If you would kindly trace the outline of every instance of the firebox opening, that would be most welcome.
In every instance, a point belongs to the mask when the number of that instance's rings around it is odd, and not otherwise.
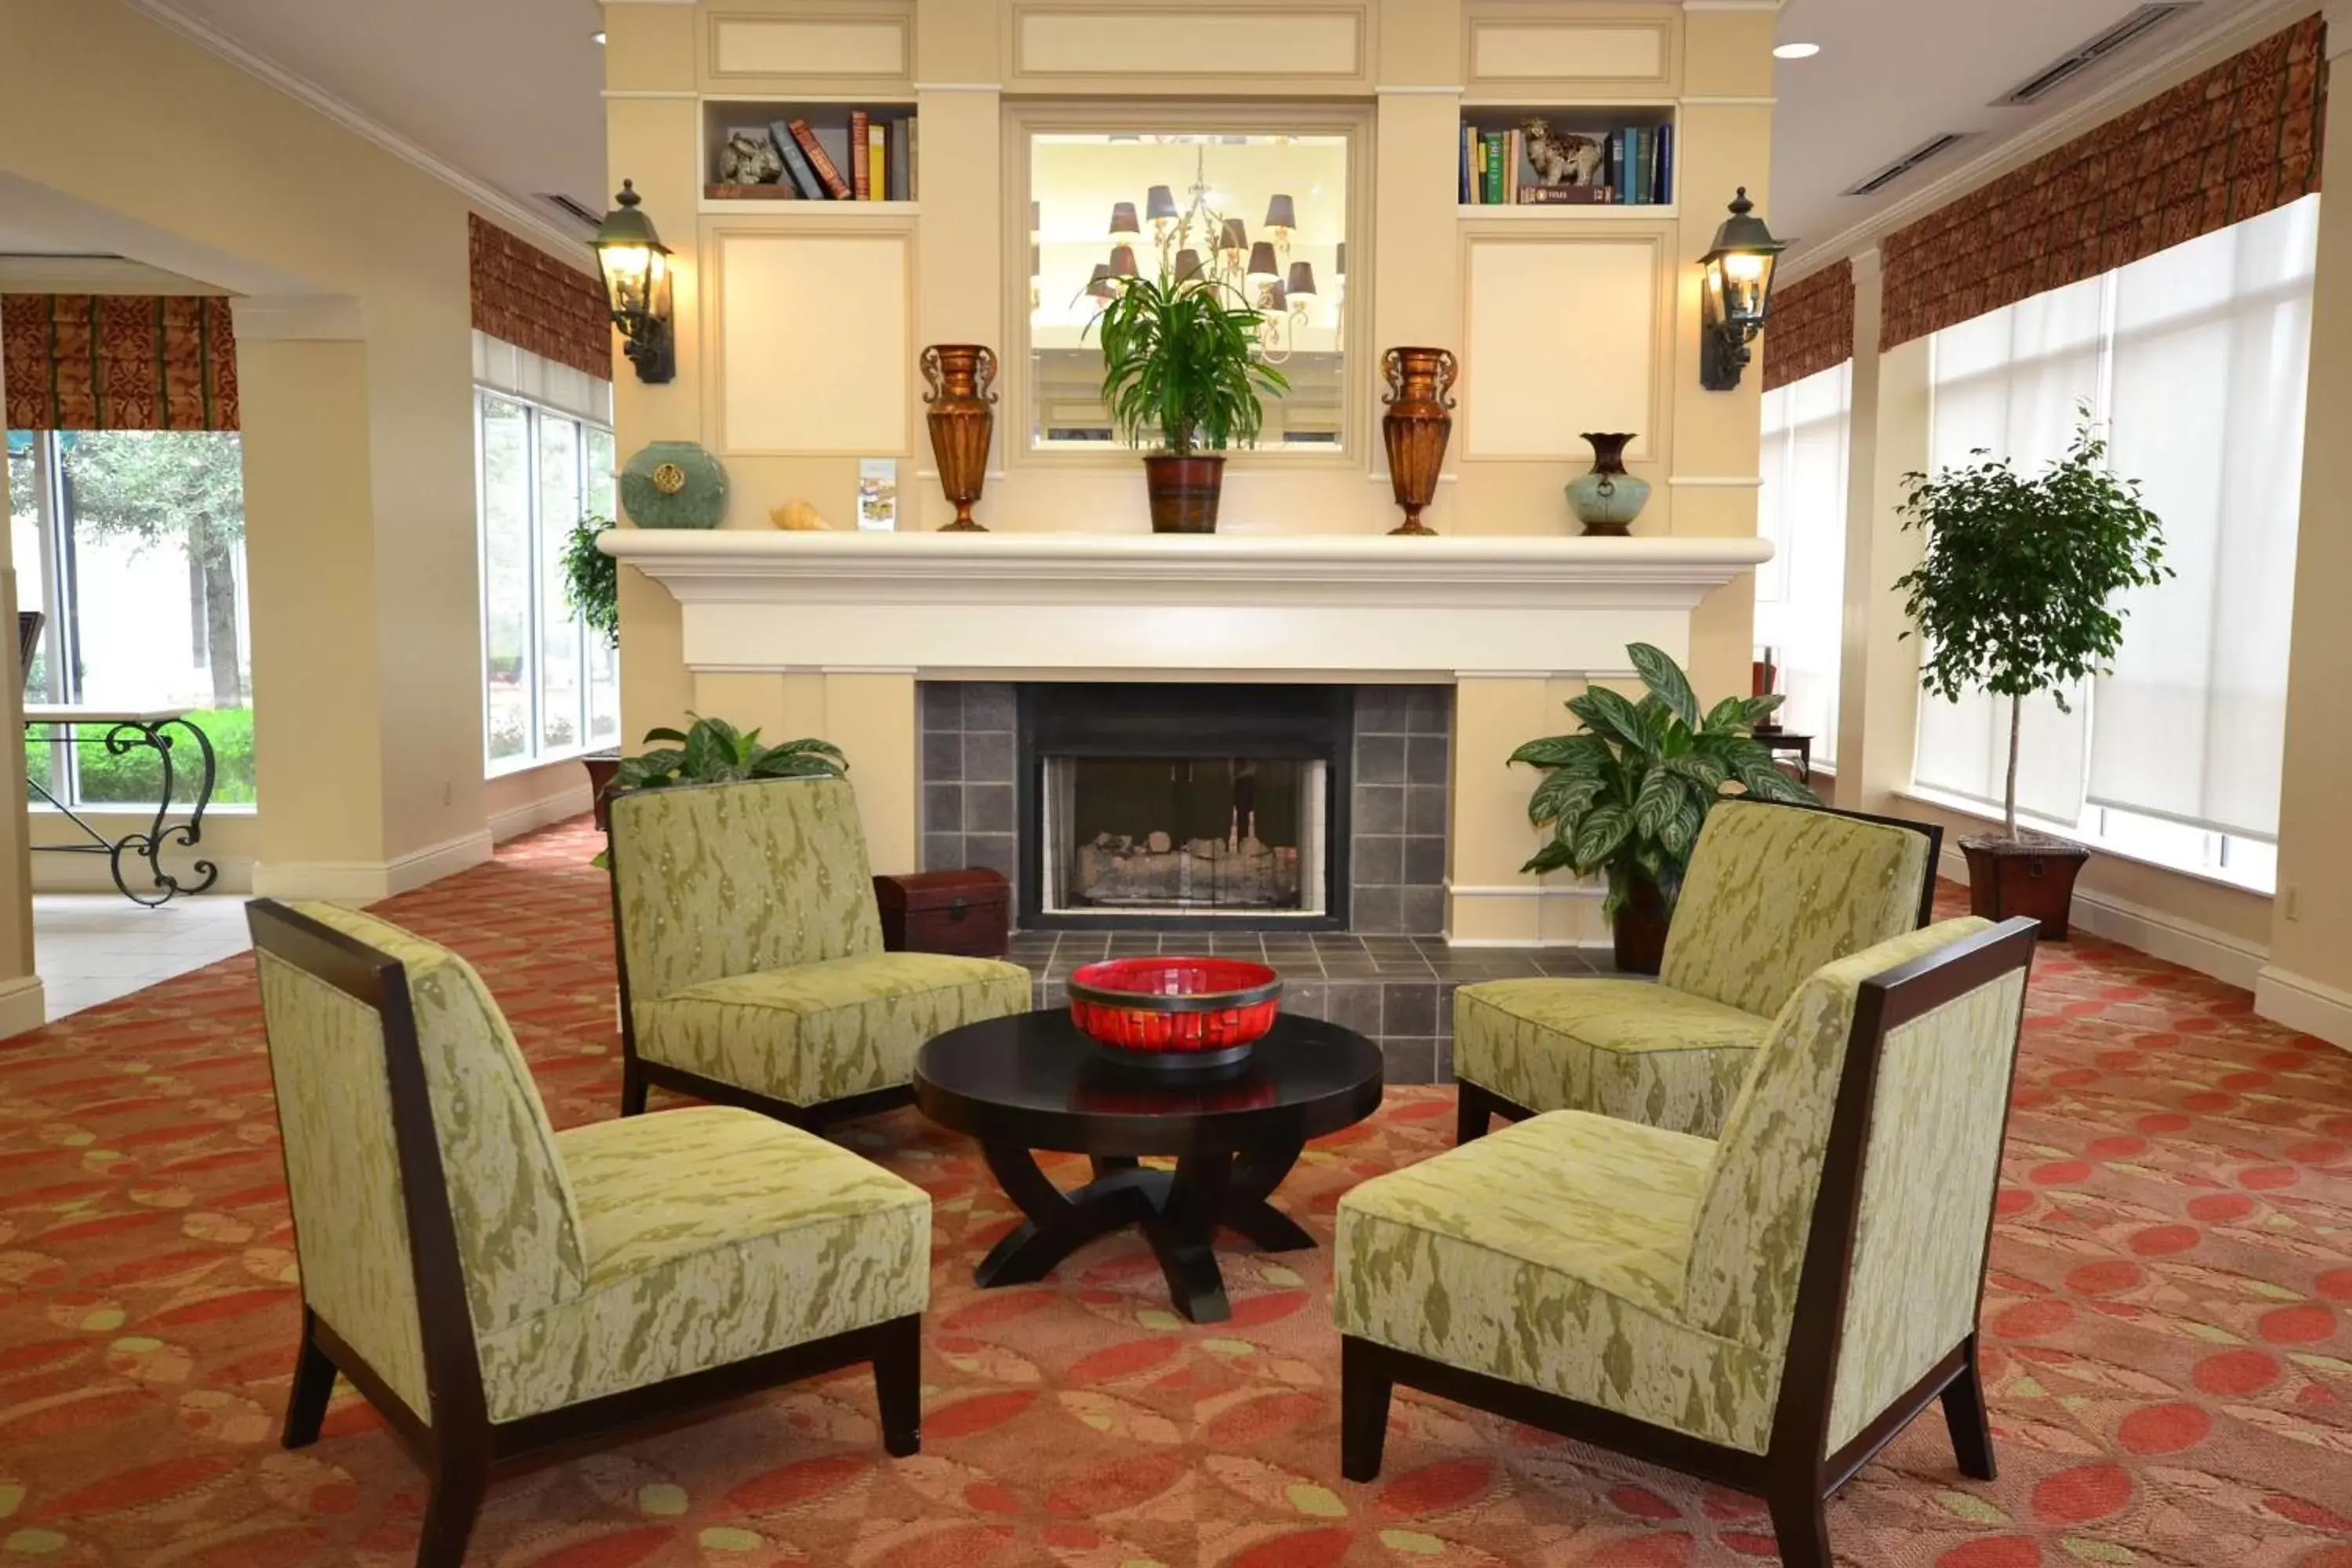
[[[1328,914],[1325,868],[1327,765],[1313,760],[1241,757],[1048,757],[1045,761],[1043,834],[1047,859],[1045,912],[1055,914],[1141,912],[1250,916]]]

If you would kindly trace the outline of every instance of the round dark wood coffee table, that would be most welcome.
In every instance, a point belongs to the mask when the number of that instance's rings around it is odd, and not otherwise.
[[[1379,1108],[1383,1058],[1370,1039],[1322,1020],[1285,1015],[1240,1067],[1213,1077],[1164,1077],[1108,1060],[1062,1010],[1045,1010],[959,1027],[924,1046],[913,1068],[916,1102],[934,1121],[978,1139],[989,1167],[1028,1221],[999,1242],[974,1274],[983,1288],[1035,1282],[1080,1246],[1115,1229],[1139,1224],[1154,1249],[1178,1310],[1195,1322],[1223,1321],[1231,1310],[1211,1244],[1220,1225],[1272,1251],[1312,1247],[1313,1237],[1267,1201],[1309,1140],[1357,1123]],[[1089,1155],[1095,1180],[1066,1193],[1045,1176],[1033,1155],[1037,1149]],[[1147,1156],[1174,1157],[1174,1170],[1139,1166]]]

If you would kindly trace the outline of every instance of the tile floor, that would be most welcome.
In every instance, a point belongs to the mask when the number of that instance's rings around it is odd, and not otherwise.
[[[47,1016],[51,1021],[231,956],[249,947],[243,895],[215,893],[176,899],[160,908],[143,908],[114,893],[41,893],[33,899],[37,970],[44,981]]]

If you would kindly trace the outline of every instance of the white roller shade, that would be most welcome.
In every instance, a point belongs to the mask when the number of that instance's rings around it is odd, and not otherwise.
[[[1851,362],[1764,394],[1759,532],[1775,543],[1775,558],[1758,571],[1755,642],[1773,649],[1781,668],[1785,701],[1780,716],[1785,729],[1814,736],[1813,760],[1834,764],[1843,599],[1847,460],[1851,415]]]

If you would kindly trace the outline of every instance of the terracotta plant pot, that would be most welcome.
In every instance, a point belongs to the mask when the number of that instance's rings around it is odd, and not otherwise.
[[[1391,532],[1404,535],[1433,534],[1419,520],[1433,499],[1453,423],[1450,411],[1456,405],[1451,392],[1459,373],[1458,362],[1448,350],[1431,347],[1393,347],[1383,356],[1383,372],[1389,389],[1382,426],[1394,500],[1405,513],[1405,522]]]
[[[1637,879],[1632,882],[1628,900],[1612,918],[1613,964],[1620,973],[1654,975],[1660,972],[1670,921],[1661,890],[1653,883]]]
[[[925,348],[919,363],[929,390],[925,396],[928,426],[946,499],[956,507],[956,518],[940,531],[985,531],[972,519],[972,507],[982,496],[992,429],[996,358],[992,350],[978,344],[939,344]]]
[[[1167,533],[1207,533],[1215,531],[1225,458],[1221,455],[1201,454],[1181,457],[1161,454],[1143,458],[1153,531]]]
[[[1994,834],[1963,837],[1959,842],[1969,868],[1971,913],[1994,921],[2022,915],[2039,921],[2042,940],[2068,939],[2073,889],[2080,870],[2091,853],[2079,844],[2034,834],[2012,840]]]

